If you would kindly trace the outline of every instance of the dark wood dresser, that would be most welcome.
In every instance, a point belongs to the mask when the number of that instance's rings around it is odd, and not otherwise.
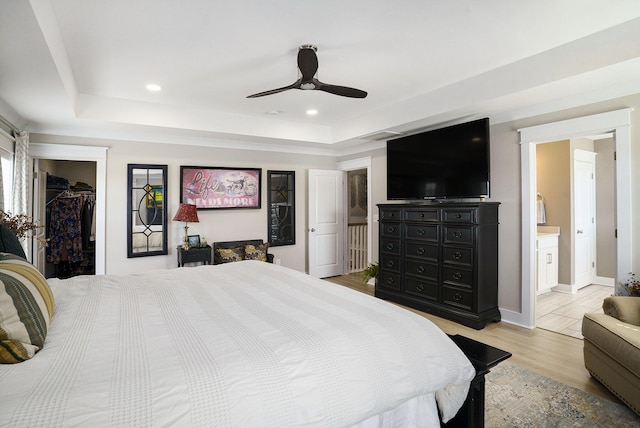
[[[379,273],[375,293],[376,297],[386,299],[451,320],[476,329],[481,329],[490,321],[500,321],[500,314],[498,308],[498,202],[479,202],[473,203],[387,204],[379,204]]]

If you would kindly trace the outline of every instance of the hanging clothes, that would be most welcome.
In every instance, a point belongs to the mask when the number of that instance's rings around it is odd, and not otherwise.
[[[47,249],[47,261],[56,264],[63,262],[78,262],[82,260],[82,219],[83,199],[81,196],[60,198],[52,201],[49,224],[49,243]]]

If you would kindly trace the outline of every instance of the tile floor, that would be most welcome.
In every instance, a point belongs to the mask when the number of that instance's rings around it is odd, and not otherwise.
[[[536,305],[536,326],[543,329],[582,339],[581,326],[583,314],[587,312],[597,312],[602,313],[602,303],[605,297],[612,295],[614,291],[614,287],[594,284],[582,288],[575,294],[570,294],[551,291],[537,296]]]

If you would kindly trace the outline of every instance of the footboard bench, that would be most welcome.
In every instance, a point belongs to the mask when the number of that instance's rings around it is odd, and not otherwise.
[[[243,248],[247,245],[252,245],[256,247],[264,244],[264,241],[260,239],[255,239],[251,240],[226,241],[216,242],[212,244],[213,248],[214,258],[214,264],[218,264],[222,263],[219,258],[216,257],[216,254],[218,254],[217,250],[222,249],[226,249]],[[272,263],[274,259],[274,255],[268,253],[268,247],[266,251],[267,262]]]

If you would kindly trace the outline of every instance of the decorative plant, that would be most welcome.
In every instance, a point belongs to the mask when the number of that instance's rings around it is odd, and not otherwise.
[[[640,297],[640,280],[636,278],[634,273],[630,271],[628,281],[620,284],[626,291],[629,296]]]
[[[20,214],[14,215],[9,212],[6,212],[0,209],[0,223],[7,227],[9,229],[20,239],[24,238],[32,231],[40,227],[36,223],[32,222],[30,218],[24,214]]]
[[[367,267],[362,271],[362,275],[364,279],[365,284],[366,283],[372,278],[377,278],[378,272],[378,267],[379,267],[377,262],[373,263],[369,263]]]

